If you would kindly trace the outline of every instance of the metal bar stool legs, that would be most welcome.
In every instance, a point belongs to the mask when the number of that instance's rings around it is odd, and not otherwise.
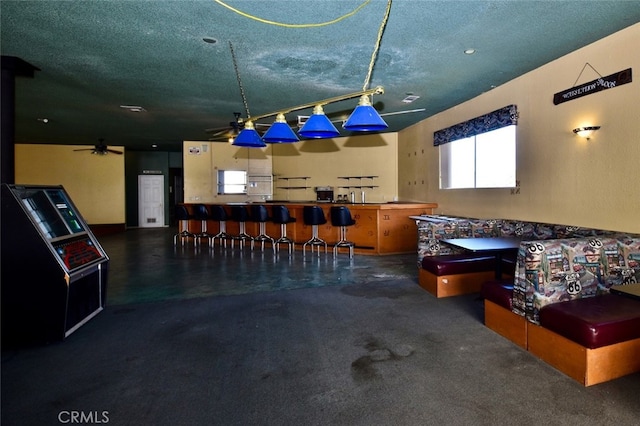
[[[210,247],[214,248],[216,239],[220,239],[220,245],[223,245],[225,249],[227,246],[227,240],[233,238],[226,231],[226,224],[228,217],[226,211],[222,205],[212,205],[211,208],[211,219],[217,221],[219,224],[219,231],[217,234],[210,236]]]
[[[290,256],[294,252],[295,248],[295,242],[291,239],[287,237],[287,229],[286,227],[288,223],[296,222],[296,218],[292,218],[287,207],[282,205],[273,205],[272,208],[272,221],[277,224],[280,224],[280,237],[274,241],[274,246],[277,253],[280,248],[280,244],[287,244]]]
[[[334,245],[333,250],[334,257],[338,256],[338,249],[341,247],[347,247],[349,250],[349,258],[353,258],[355,244],[352,242],[347,240],[346,237],[347,230],[346,226],[340,226],[340,240]]]
[[[197,204],[193,207],[194,211],[193,218],[201,221],[201,228],[200,232],[195,235],[194,241],[194,245],[198,247],[201,243],[201,239],[205,239],[210,242],[213,235],[207,232],[207,222],[210,218],[210,214],[208,209],[206,205],[202,204]]]
[[[318,256],[320,253],[320,246],[324,245],[325,253],[327,252],[327,242],[318,237],[318,225],[321,225],[327,222],[322,209],[318,206],[303,206],[303,212],[304,224],[312,226],[312,238],[303,244],[303,256],[304,256],[306,247],[309,245],[313,254],[313,247],[318,246]]]
[[[234,243],[237,239],[240,249],[244,248],[246,242],[249,241],[251,249],[253,249],[253,239],[250,235],[246,233],[246,223],[249,219],[249,215],[247,209],[243,206],[231,206],[231,219],[239,223],[239,234],[231,236],[231,247],[234,248]]]
[[[333,226],[338,226],[340,230],[340,234],[339,241],[334,245],[333,250],[334,257],[338,256],[339,248],[344,247],[348,248],[349,252],[349,258],[353,258],[355,243],[347,240],[346,233],[347,235],[347,227],[356,224],[352,217],[348,208],[344,206],[333,206],[331,209],[331,222]]]
[[[175,234],[173,240],[174,246],[178,244],[178,240],[180,240],[180,244],[184,246],[184,241],[189,238],[193,238],[195,243],[195,234],[190,232],[188,228],[189,224],[189,220],[192,218],[187,209],[185,205],[176,205],[176,218],[179,222],[179,232]]]
[[[266,222],[270,220],[267,208],[263,205],[252,204],[251,207],[251,218],[254,222],[258,222],[259,226],[259,232],[257,236],[253,237],[251,242],[252,246],[258,241],[261,245],[261,251],[264,251],[265,242],[269,242],[271,244],[274,254],[276,253],[275,243],[275,239],[266,234]]]

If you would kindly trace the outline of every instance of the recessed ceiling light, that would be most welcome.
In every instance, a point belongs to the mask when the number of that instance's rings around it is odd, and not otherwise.
[[[146,111],[143,107],[134,105],[120,105],[120,109],[121,108],[125,109],[131,112],[146,112]]]
[[[474,54],[476,51],[475,49],[471,48],[467,49],[465,49],[464,52],[465,54],[470,55]]]
[[[49,121],[49,119],[45,118],[38,118],[37,120],[45,124],[47,124]]]
[[[203,41],[210,44],[216,44],[217,42],[218,41],[214,38],[210,37],[203,37]]]
[[[151,146],[152,148],[156,148],[159,146],[156,144],[152,144]]]

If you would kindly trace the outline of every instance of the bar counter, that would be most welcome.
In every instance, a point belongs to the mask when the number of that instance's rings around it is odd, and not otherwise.
[[[287,225],[287,236],[296,242],[296,248],[300,249],[303,243],[311,238],[312,227],[303,223],[303,206],[308,205],[319,205],[323,210],[327,220],[326,224],[318,226],[319,237],[325,240],[329,246],[329,252],[332,245],[339,240],[339,227],[331,225],[330,216],[330,208],[335,205],[348,207],[356,223],[347,228],[347,240],[355,242],[355,253],[378,255],[405,253],[415,253],[417,249],[417,230],[414,220],[409,217],[427,214],[433,214],[433,210],[437,208],[437,203],[368,203],[362,204],[338,203],[290,202],[267,202],[262,204],[271,212],[271,205],[284,205],[288,207],[291,216],[296,218],[296,222]],[[276,239],[280,236],[280,225],[272,222],[266,222],[266,234]],[[246,222],[246,232],[253,237],[259,234],[259,224],[255,222]],[[232,235],[239,233],[239,223],[229,220],[226,224],[228,233]],[[219,230],[219,224],[214,221],[207,221],[207,233],[216,234]],[[198,233],[201,229],[201,224],[199,220],[190,220],[188,225],[191,232]],[[224,204],[229,215],[231,205],[237,205],[241,203]],[[185,204],[191,213],[194,204]],[[250,206],[250,202],[245,205]]]

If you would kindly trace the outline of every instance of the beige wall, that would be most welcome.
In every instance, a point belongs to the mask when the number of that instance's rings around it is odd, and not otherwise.
[[[184,141],[183,147],[184,203],[219,203],[257,201],[264,201],[267,196],[259,195],[254,196],[240,195],[217,195],[217,170],[226,170],[247,171],[250,176],[272,176],[271,148],[269,147],[263,149],[235,147],[227,143],[220,143],[193,141]]]
[[[310,140],[295,144],[281,144],[273,146],[273,171],[276,176],[274,199],[285,200],[315,200],[316,196],[313,188],[319,186],[333,186],[336,198],[339,194],[348,195],[351,191],[355,192],[357,202],[361,202],[361,191],[365,190],[365,202],[392,202],[397,195],[397,133],[391,133],[342,138]],[[354,177],[356,176],[378,176],[372,179],[341,179],[338,177]],[[281,189],[287,186],[308,186],[310,189],[302,190]],[[310,177],[306,180],[285,180],[286,177],[303,177]],[[376,188],[345,188],[345,186],[374,186]]]
[[[124,155],[92,155],[89,151],[75,152],[74,149],[93,148],[93,146],[20,144],[15,145],[15,184],[52,185],[63,185],[74,203],[88,224],[125,224],[125,178]],[[110,147],[122,151],[124,147]]]
[[[640,166],[640,84],[636,73],[640,68],[640,23],[563,57],[464,103],[427,119],[399,133],[399,199],[439,203],[439,213],[484,217],[497,217],[576,225],[629,232],[640,232]],[[492,111],[509,104],[516,104],[520,113],[517,131],[517,179],[520,184],[516,195],[509,189],[439,190],[438,148],[433,147],[433,132]],[[553,104],[553,94],[573,86],[586,63],[590,63],[603,77],[631,67],[636,74],[634,82],[557,105]],[[601,125],[600,129],[589,142],[574,135],[571,129],[586,125]],[[577,83],[582,84],[600,77],[588,65]]]
[[[388,134],[305,141],[297,144],[274,144],[262,149],[235,147],[225,143],[190,141],[184,142],[183,151],[185,202],[225,202],[262,201],[266,199],[298,201],[315,200],[314,186],[334,186],[335,195],[355,192],[357,201],[361,201],[361,191],[365,190],[365,201],[370,202],[380,202],[393,201],[397,194],[397,133]],[[245,170],[251,175],[263,176],[274,175],[273,192],[271,197],[238,195],[217,195],[217,170]],[[338,179],[346,176],[377,176],[372,179]],[[339,188],[358,185],[375,186],[375,188]],[[292,186],[307,187],[307,189],[285,189]],[[286,180],[292,177],[308,177],[308,179]]]

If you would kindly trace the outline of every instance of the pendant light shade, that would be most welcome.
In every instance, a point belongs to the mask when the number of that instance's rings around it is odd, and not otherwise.
[[[339,136],[341,134],[326,116],[321,105],[315,105],[313,113],[299,131],[298,133],[302,136],[308,138],[330,138]]]
[[[284,114],[278,113],[275,122],[273,123],[263,137],[263,141],[267,143],[294,143],[300,140],[287,123]]]
[[[382,118],[371,104],[369,96],[362,94],[359,104],[352,113],[344,124],[343,128],[350,131],[360,132],[373,131],[378,131],[386,129],[388,125]]]
[[[255,129],[253,124],[250,120],[245,123],[245,128],[239,133],[232,144],[234,146],[246,147],[251,148],[259,148],[266,147],[266,143],[263,141],[258,133]]]

